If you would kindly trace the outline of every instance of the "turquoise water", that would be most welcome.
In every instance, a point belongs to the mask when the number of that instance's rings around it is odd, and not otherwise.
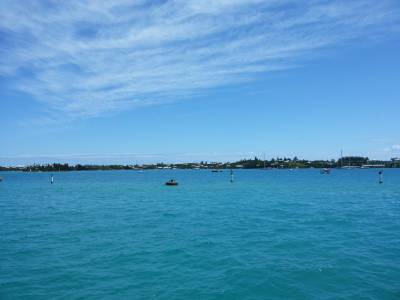
[[[377,170],[334,170],[331,175],[321,175],[318,170],[241,170],[235,172],[235,183],[229,183],[229,172],[213,173],[204,170],[126,171],[67,172],[54,173],[55,184],[50,185],[50,173],[25,173],[3,172],[4,181],[0,185],[0,299],[400,299],[400,169],[384,170],[384,183],[379,186]],[[181,184],[177,187],[167,187],[162,184],[170,178],[176,178]]]

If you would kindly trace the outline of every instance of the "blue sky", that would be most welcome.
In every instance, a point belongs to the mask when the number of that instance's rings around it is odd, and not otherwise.
[[[53,162],[88,163],[130,163],[203,160],[222,161],[255,156],[297,156],[309,159],[337,158],[342,148],[345,155],[362,155],[383,160],[400,156],[400,4],[397,0],[369,1],[326,1],[222,0],[208,2],[191,0],[157,1],[121,1],[1,1],[0,10],[0,165]]]

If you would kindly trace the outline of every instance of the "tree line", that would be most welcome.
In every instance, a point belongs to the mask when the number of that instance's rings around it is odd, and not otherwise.
[[[300,159],[296,157],[292,158],[282,157],[273,158],[268,160],[263,160],[257,157],[250,159],[244,159],[234,162],[204,162],[206,161],[196,162],[169,164],[165,163],[161,163],[141,165],[119,165],[115,164],[111,165],[96,165],[82,164],[70,165],[67,163],[37,164],[21,167],[0,167],[0,171],[6,171],[13,170],[17,171],[34,172],[80,171],[101,170],[121,170],[144,169],[169,169],[173,168],[182,169],[223,169],[238,168],[251,169],[274,168],[334,168],[349,167],[376,166],[388,168],[400,168],[400,159],[392,159],[388,161],[378,160],[371,160],[367,157],[353,156],[348,156],[335,160],[310,160]]]

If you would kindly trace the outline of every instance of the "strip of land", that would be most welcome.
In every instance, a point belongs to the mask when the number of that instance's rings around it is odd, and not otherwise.
[[[204,161],[198,162],[176,163],[167,163],[141,164],[143,165],[135,164],[119,165],[113,164],[108,165],[80,164],[71,165],[67,163],[37,164],[22,166],[0,166],[0,171],[46,172],[65,171],[116,170],[137,170],[160,169],[210,169],[214,170],[231,169],[279,169],[310,168],[400,168],[400,158],[393,158],[390,160],[371,160],[367,157],[349,156],[334,160],[308,160],[295,158],[275,158],[268,160],[263,160],[256,157],[253,159],[244,159],[234,162],[210,162]]]

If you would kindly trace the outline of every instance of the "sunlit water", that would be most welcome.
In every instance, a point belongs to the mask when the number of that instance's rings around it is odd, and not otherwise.
[[[235,170],[235,183],[230,183],[229,171],[214,174],[206,170],[124,171],[68,172],[54,173],[54,184],[50,184],[50,173],[27,173],[5,172],[0,174],[4,179],[0,184],[0,299],[381,299],[400,299],[400,169],[384,169],[384,184],[378,184],[378,170],[333,170],[331,175],[321,175],[317,169],[303,170]],[[176,187],[167,187],[163,183],[173,177],[181,183]]]

